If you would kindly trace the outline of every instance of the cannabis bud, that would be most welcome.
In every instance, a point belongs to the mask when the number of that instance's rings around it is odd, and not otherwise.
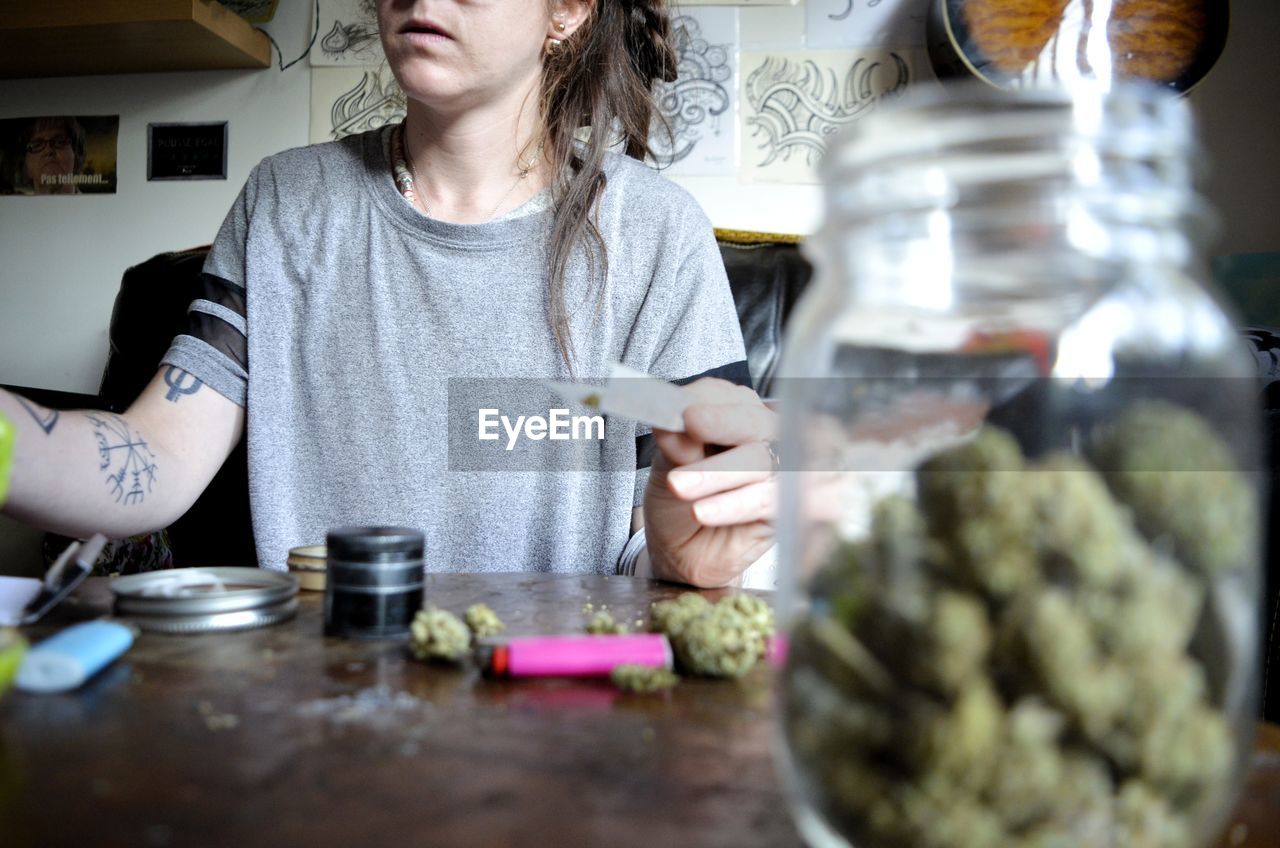
[[[464,614],[466,624],[476,638],[484,638],[494,636],[505,629],[505,625],[490,607],[482,603],[477,603],[468,607]]]
[[[783,688],[786,730],[794,759],[813,779],[816,802],[828,820],[861,843],[896,846],[936,846],[1098,844],[1191,846],[1194,823],[1227,786],[1235,763],[1235,745],[1228,719],[1213,698],[1199,651],[1208,579],[1247,564],[1256,518],[1253,493],[1209,424],[1187,409],[1145,400],[1132,406],[1102,436],[1087,461],[1061,452],[1030,461],[1009,434],[991,427],[925,463],[916,472],[918,503],[895,496],[877,503],[867,539],[841,542],[811,584],[812,608],[792,634]],[[682,661],[701,662],[718,647],[716,670],[742,655],[744,616],[709,632],[709,616],[688,621],[673,642]]]
[[[614,685],[624,691],[636,693],[651,693],[672,689],[679,681],[679,677],[674,672],[664,668],[630,664],[624,664],[615,667],[611,673],[611,679]]]
[[[471,643],[471,633],[463,622],[454,614],[444,610],[429,608],[417,612],[410,628],[410,647],[415,657],[422,660],[460,661],[465,655]]]

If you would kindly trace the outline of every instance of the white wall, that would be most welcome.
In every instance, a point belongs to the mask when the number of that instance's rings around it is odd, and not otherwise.
[[[122,271],[156,253],[210,242],[252,166],[268,154],[306,143],[310,87],[308,64],[304,61],[285,71],[221,71],[0,81],[0,117],[69,113],[120,115],[117,194],[92,196],[0,197],[0,382],[83,393],[96,392],[105,358],[108,321]],[[146,182],[146,126],[150,122],[229,120],[228,179],[223,181]],[[303,51],[309,33],[310,3],[281,2],[276,20],[266,26],[291,60]]]
[[[156,253],[210,242],[251,168],[266,155],[307,142],[310,83],[306,60],[281,73],[277,70],[178,73],[0,81],[0,118],[65,113],[120,115],[117,194],[76,197],[0,197],[0,383],[95,394],[106,358],[108,321],[122,271]],[[229,121],[228,179],[224,181],[146,182],[146,127],[149,122]],[[33,573],[39,564],[39,533],[0,516],[0,573]],[[311,3],[285,0],[266,29],[279,42],[288,62],[304,51],[310,34]]]

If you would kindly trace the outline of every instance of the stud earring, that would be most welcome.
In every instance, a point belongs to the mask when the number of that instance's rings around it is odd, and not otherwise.
[[[566,29],[566,24],[562,21],[558,21],[556,24],[556,30],[559,32],[564,32]]]

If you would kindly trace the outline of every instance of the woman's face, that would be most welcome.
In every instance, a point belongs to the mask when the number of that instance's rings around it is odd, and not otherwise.
[[[75,155],[71,137],[64,125],[42,123],[37,126],[26,147],[25,168],[34,190],[38,193],[54,193],[67,190],[69,186],[58,182],[59,176],[74,173]]]
[[[541,72],[541,57],[548,34],[552,30],[551,5],[545,0],[377,0],[378,19],[385,55],[402,89],[411,98],[434,107],[468,106],[498,98],[505,94],[526,92]]]

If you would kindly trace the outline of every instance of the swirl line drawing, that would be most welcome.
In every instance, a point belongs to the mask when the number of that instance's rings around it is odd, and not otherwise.
[[[339,96],[330,109],[331,129],[330,137],[336,140],[350,135],[381,127],[400,120],[404,117],[406,108],[405,96],[393,79],[383,81],[377,71],[370,70],[364,73],[360,82]]]
[[[812,59],[801,62],[770,56],[749,75],[744,88],[753,113],[746,121],[764,154],[757,167],[766,167],[780,158],[786,162],[794,155],[805,155],[807,165],[813,165],[825,153],[830,136],[873,110],[881,99],[900,95],[911,82],[910,66],[900,54],[892,52],[887,55],[888,63],[863,57],[855,60],[841,80],[834,69],[822,70]]]
[[[687,158],[704,137],[721,133],[720,119],[731,107],[731,99],[728,87],[732,80],[731,43],[711,44],[703,37],[700,22],[691,16],[679,15],[672,19],[673,45],[678,56],[677,78],[674,82],[661,84],[657,90],[657,125],[651,135],[651,146],[656,163],[662,169]]]
[[[845,0],[846,6],[841,12],[826,15],[830,20],[837,21],[841,21],[847,19],[852,13],[854,8],[855,0]],[[880,0],[867,0],[866,4],[867,8],[873,8],[879,5]]]

